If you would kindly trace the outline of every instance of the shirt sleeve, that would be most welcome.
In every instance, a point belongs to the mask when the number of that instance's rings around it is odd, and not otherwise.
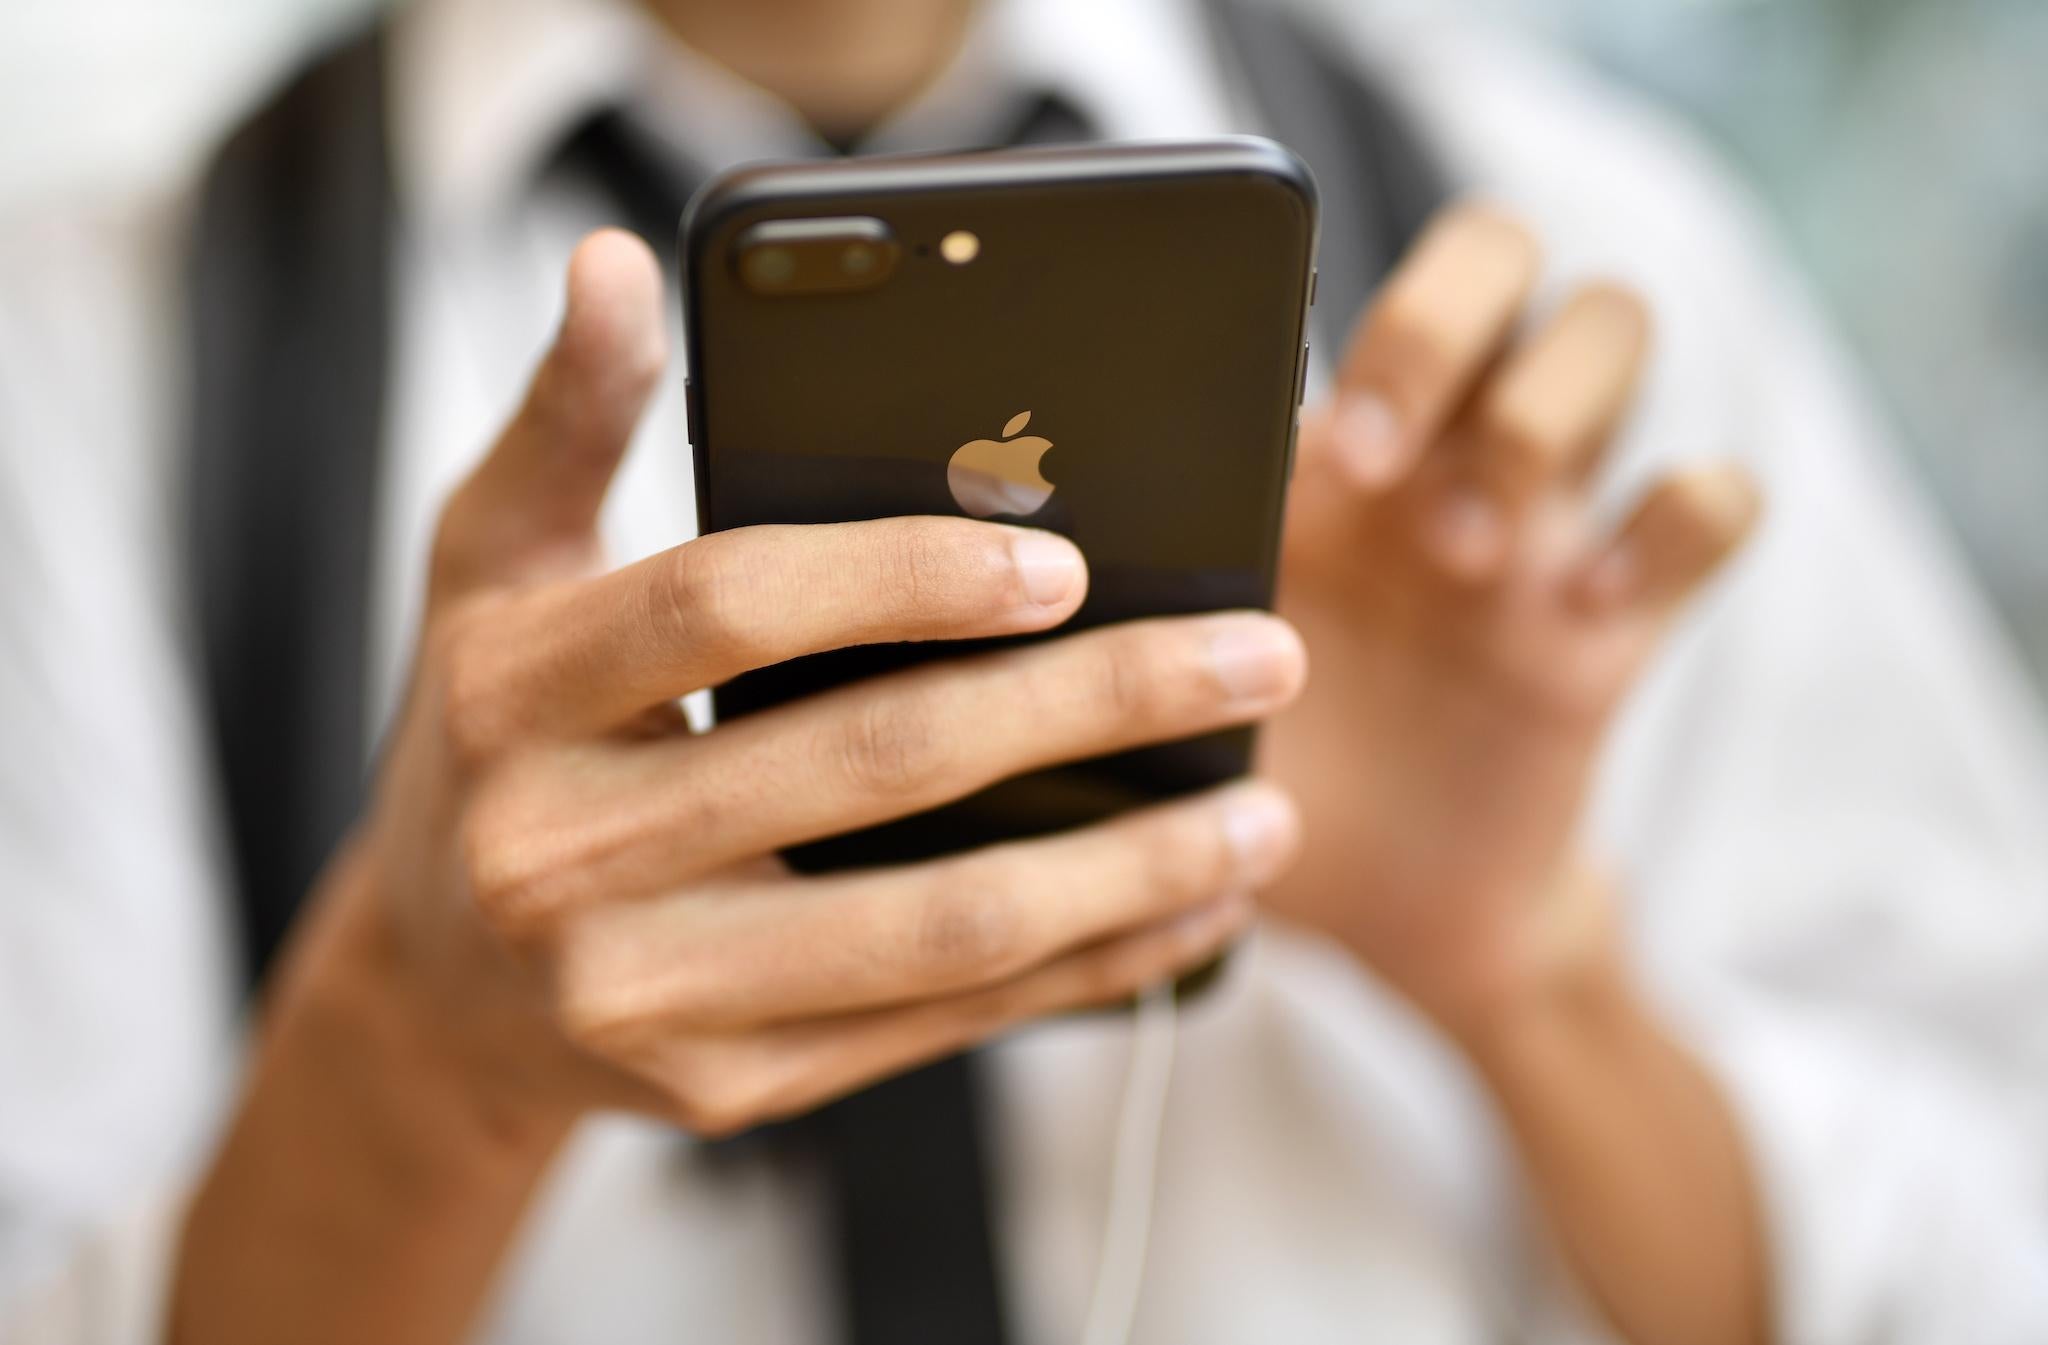
[[[38,213],[0,226],[0,1100],[0,1324],[82,1273],[109,1292],[153,1279],[141,1264],[110,1275],[108,1257],[159,1255],[159,1242],[115,1233],[190,1178],[231,1073],[235,1044],[231,958],[222,916],[209,776],[179,614],[182,601],[176,532],[178,419],[167,317],[178,232],[170,206]],[[105,1321],[127,1320],[110,1299],[95,1295]],[[61,1338],[96,1342],[128,1338],[89,1333]]]
[[[184,1203],[174,1195],[138,1201],[121,1214],[99,1218],[95,1227],[68,1248],[61,1267],[22,1294],[11,1308],[0,1310],[0,1345],[159,1345],[165,1335],[165,1311]]]
[[[1652,729],[1615,779],[1657,782],[1615,806],[1632,817],[1615,830],[1638,887],[1637,931],[1651,979],[1722,1084],[1749,1140],[1775,1247],[1781,1340],[1829,1345],[1890,1339],[2030,1343],[2048,1333],[2048,946],[2048,789],[2037,705],[2004,639],[1893,454],[1868,393],[1844,367],[1792,279],[1761,260],[1724,278],[1759,281],[1727,338],[1747,351],[1732,419],[1766,488],[1768,519],[1755,547],[1640,709]]]

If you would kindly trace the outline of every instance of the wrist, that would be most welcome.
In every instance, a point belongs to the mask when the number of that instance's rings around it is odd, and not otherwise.
[[[1578,1022],[1630,1012],[1633,1002],[1612,914],[1612,892],[1607,879],[1588,863],[1575,857],[1534,897],[1519,895],[1500,902],[1504,915],[1475,929],[1460,931],[1458,949],[1434,966],[1408,969],[1392,978],[1423,1013],[1471,1054],[1494,1051],[1512,1043],[1535,1025]]]
[[[1456,1043],[1492,1102],[1565,1263],[1624,1340],[1746,1342],[1768,1339],[1768,1257],[1757,1184],[1731,1111],[1716,1082],[1635,984],[1615,939],[1590,946],[1458,1026]]]
[[[1543,900],[1532,907],[1530,919],[1496,962],[1495,971],[1459,996],[1425,1004],[1426,1011],[1497,1094],[1512,1094],[1526,1088],[1544,1088],[1583,1069],[1629,1069],[1666,1053],[1671,1046],[1656,1012],[1640,993],[1632,977],[1613,917],[1612,889],[1607,879],[1587,864],[1575,861]]]
[[[1602,956],[1551,970],[1551,974],[1529,980],[1515,994],[1498,997],[1479,1010],[1443,1023],[1462,1054],[1496,1093],[1512,1093],[1529,1084],[1539,1085],[1563,1066],[1575,1068],[1588,1061],[1617,1061],[1662,1043],[1663,1035],[1650,1008],[1635,991],[1617,957]]]
[[[173,1298],[171,1339],[229,1345],[290,1338],[310,1345],[370,1339],[397,1345],[437,1345],[463,1337],[535,1187],[567,1131],[569,1120],[490,1108],[422,1033],[402,989],[356,926],[362,906],[337,885],[359,880],[346,858],[336,865],[271,991],[252,1069],[231,1126],[186,1217]]]
[[[546,1162],[578,1117],[577,1110],[536,1096],[531,1091],[499,1086],[442,1020],[446,1017],[403,956],[370,863],[361,851],[349,846],[338,856],[316,891],[308,926],[290,948],[275,980],[262,1031],[262,1057],[289,1054],[346,1063],[371,1091],[404,1111],[405,1128],[484,1167],[498,1161],[516,1173]]]

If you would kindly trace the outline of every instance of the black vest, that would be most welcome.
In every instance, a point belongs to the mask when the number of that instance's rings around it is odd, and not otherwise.
[[[319,869],[362,803],[371,547],[392,338],[395,215],[385,117],[383,29],[349,40],[306,67],[253,115],[215,158],[204,183],[190,257],[188,313],[193,375],[187,513],[201,665],[236,881],[235,900],[250,984],[260,980]],[[1393,104],[1343,58],[1344,44],[1268,7],[1211,0],[1209,11],[1269,134],[1293,147],[1316,172],[1322,207],[1315,341],[1333,352],[1381,276],[1444,198],[1435,162]]]

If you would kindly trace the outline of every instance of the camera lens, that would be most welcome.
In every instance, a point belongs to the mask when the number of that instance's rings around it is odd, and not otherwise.
[[[859,293],[884,284],[896,266],[899,248],[886,223],[871,216],[800,218],[763,219],[741,231],[729,256],[735,279],[757,296],[779,300],[837,293]]]
[[[747,256],[745,264],[749,279],[758,286],[768,288],[779,286],[790,280],[795,270],[794,255],[787,249],[779,246],[755,249]]]

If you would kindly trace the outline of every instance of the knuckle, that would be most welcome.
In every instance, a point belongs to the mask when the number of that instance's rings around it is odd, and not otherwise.
[[[475,767],[494,758],[516,738],[518,726],[507,683],[503,651],[492,631],[497,603],[485,601],[470,604],[442,621],[435,635],[432,662],[440,729],[458,766]]]
[[[530,847],[522,843],[524,826],[487,798],[472,803],[458,823],[458,839],[465,881],[472,904],[485,923],[502,937],[524,939],[533,932],[536,912],[548,904],[546,874],[536,867]]]
[[[700,1046],[676,1054],[665,1067],[665,1086],[684,1128],[700,1137],[718,1139],[741,1133],[771,1115],[780,1090],[756,1052]]]
[[[917,964],[949,979],[988,976],[1011,970],[1028,960],[1028,931],[1020,908],[1018,875],[1011,863],[984,856],[962,865],[928,891],[918,910],[912,934],[912,955]]]
[[[428,568],[431,590],[459,588],[474,577],[478,553],[483,548],[483,520],[487,515],[473,474],[453,490],[440,511],[429,547]]]
[[[428,551],[428,572],[435,588],[459,579],[469,548],[464,513],[458,508],[460,489],[443,509],[435,527]]]
[[[681,1026],[669,1012],[667,979],[656,985],[632,965],[632,950],[608,931],[576,928],[578,922],[564,922],[564,928],[549,941],[545,959],[552,1014],[561,1033],[585,1052],[614,1059],[631,1059],[673,1039]]]
[[[742,1110],[681,1095],[672,1095],[677,1121],[686,1132],[707,1140],[729,1139],[744,1132],[748,1127],[748,1119]]]
[[[507,870],[501,858],[499,822],[493,810],[473,806],[464,812],[457,826],[457,843],[465,885],[472,903],[488,925],[498,927],[512,898]]]
[[[559,787],[547,760],[529,753],[507,759],[474,787],[456,825],[464,874],[474,908],[501,937],[522,945],[533,945],[601,891],[604,878],[598,867],[619,845],[609,835],[592,839],[581,827],[560,818]]]
[[[842,720],[836,732],[833,749],[839,771],[858,790],[871,796],[892,797],[921,790],[950,773],[954,748],[939,729],[930,694],[900,689],[871,697]]]
[[[603,976],[593,975],[587,960],[570,953],[557,959],[554,967],[552,1010],[559,1031],[575,1046],[593,1055],[614,1058],[630,1050],[639,1036],[637,1016],[622,1004],[612,984]]]
[[[1148,723],[1158,720],[1166,711],[1174,681],[1174,662],[1165,655],[1162,643],[1164,627],[1148,625],[1126,631],[1099,646],[1089,666],[1089,698],[1105,717],[1119,723]]]
[[[660,582],[653,586],[654,610],[649,614],[653,630],[678,633],[692,646],[744,651],[756,644],[756,604],[749,599],[744,573],[745,549],[723,534],[707,534],[671,551]]]
[[[1527,399],[1511,394],[1489,399],[1480,415],[1479,433],[1485,452],[1495,469],[1517,481],[1542,477],[1560,469],[1575,456],[1575,448],[1565,428],[1539,409],[1525,404]]]

